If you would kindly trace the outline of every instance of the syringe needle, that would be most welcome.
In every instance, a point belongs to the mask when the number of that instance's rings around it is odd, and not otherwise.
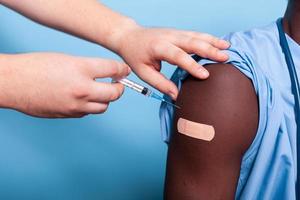
[[[177,108],[177,109],[181,109],[182,108],[177,105],[165,100],[162,101],[164,102]]]
[[[180,109],[180,107],[168,101],[164,98],[154,92],[152,92],[150,96],[151,97],[163,102],[168,103],[166,104],[172,105],[172,106],[177,108]]]

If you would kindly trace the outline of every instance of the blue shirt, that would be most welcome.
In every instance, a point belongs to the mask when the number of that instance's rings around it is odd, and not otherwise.
[[[251,79],[259,100],[259,124],[256,136],[249,148],[243,156],[238,184],[236,194],[236,199],[254,199],[291,200],[296,199],[295,194],[295,188],[297,168],[296,141],[296,124],[294,110],[294,101],[291,89],[291,81],[289,75],[288,68],[279,41],[279,35],[276,24],[275,22],[265,27],[254,29],[249,31],[232,33],[224,37],[231,43],[231,48],[225,51],[231,58],[226,62],[233,65],[249,78]],[[161,128],[164,141],[168,142],[171,136],[171,132],[173,112],[173,108],[163,103],[160,110]],[[300,63],[300,46],[287,35],[288,42],[292,53],[298,76],[300,77],[299,71]],[[188,76],[187,72],[178,68],[173,75],[171,79],[180,89],[182,81]],[[201,60],[201,64],[213,63],[213,61],[207,60]]]

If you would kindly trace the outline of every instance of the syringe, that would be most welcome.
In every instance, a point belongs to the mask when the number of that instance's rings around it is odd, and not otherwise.
[[[166,100],[162,97],[157,94],[150,89],[134,82],[134,81],[129,80],[125,78],[124,78],[117,81],[118,82],[129,88],[130,88],[139,93],[142,94],[147,97],[151,97],[160,101],[164,102],[177,108],[180,109],[180,107]]]

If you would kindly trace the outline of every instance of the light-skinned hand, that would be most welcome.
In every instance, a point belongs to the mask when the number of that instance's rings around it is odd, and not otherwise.
[[[29,54],[9,55],[0,55],[0,77],[5,77],[0,79],[0,107],[11,108],[36,117],[58,118],[67,117],[81,117],[88,114],[95,114],[105,112],[110,102],[114,101],[122,95],[124,88],[122,84],[118,83],[112,83],[96,82],[95,78],[104,78],[111,77],[117,79],[126,76],[130,73],[130,69],[126,64],[115,61],[96,58],[89,58],[77,57],[54,53],[33,53]]]
[[[204,58],[208,58],[220,62],[226,61],[229,56],[220,51],[226,49],[231,45],[225,41],[208,34],[188,31],[182,31],[170,29],[154,28],[146,28],[139,26],[132,22],[127,24],[127,28],[122,27],[119,32],[115,33],[111,38],[112,48],[116,53],[120,55],[136,74],[142,79],[162,92],[169,95],[174,99],[176,99],[178,94],[178,90],[176,86],[162,74],[158,72],[161,70],[161,61],[166,61],[171,64],[176,65],[185,70],[195,77],[201,79],[205,79],[209,76],[208,71],[199,64],[193,60],[189,54],[196,54]]]

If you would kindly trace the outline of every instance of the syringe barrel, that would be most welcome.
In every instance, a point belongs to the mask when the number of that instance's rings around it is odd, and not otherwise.
[[[147,88],[140,85],[130,80],[123,78],[125,79],[121,79],[117,81],[128,87],[142,94],[146,95],[145,92],[145,90],[149,90]]]

